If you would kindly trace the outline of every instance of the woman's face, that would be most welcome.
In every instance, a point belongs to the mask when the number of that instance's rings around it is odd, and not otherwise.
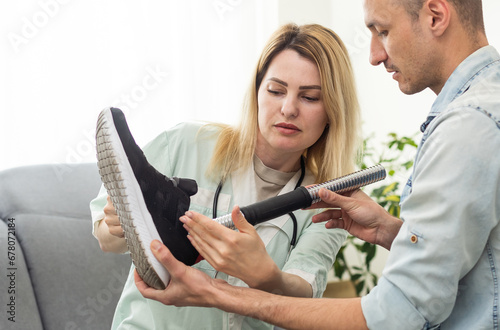
[[[259,127],[256,154],[268,167],[280,161],[291,162],[295,165],[303,151],[315,143],[323,133],[328,121],[321,94],[321,81],[319,71],[315,63],[301,56],[295,50],[284,50],[276,56],[271,62],[258,91],[258,123]]]

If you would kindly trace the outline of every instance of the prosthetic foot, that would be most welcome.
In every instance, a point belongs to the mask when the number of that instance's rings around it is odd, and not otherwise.
[[[179,219],[188,209],[190,204],[190,196],[197,192],[197,183],[193,180],[166,177],[149,164],[141,149],[136,144],[130,132],[122,111],[116,108],[108,108],[101,112],[98,119],[96,133],[96,142],[99,173],[107,191],[117,212],[133,262],[141,278],[150,286],[161,290],[168,284],[170,277],[169,273],[155,257],[150,249],[150,244],[153,239],[161,240],[170,250],[177,259],[188,265],[194,264],[199,254],[187,239],[187,233]]]

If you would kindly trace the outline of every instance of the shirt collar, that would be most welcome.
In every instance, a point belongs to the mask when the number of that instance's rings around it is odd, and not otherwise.
[[[493,46],[489,45],[478,50],[465,59],[453,72],[445,84],[432,106],[429,116],[436,116],[450,103],[457,97],[467,91],[472,81],[480,72],[482,70],[494,62],[500,60],[500,55]]]

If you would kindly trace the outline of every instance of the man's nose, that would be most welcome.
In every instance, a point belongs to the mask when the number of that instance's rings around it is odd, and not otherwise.
[[[370,46],[370,55],[369,60],[372,65],[376,66],[386,61],[388,56],[382,43],[376,37],[372,37],[371,43]]]

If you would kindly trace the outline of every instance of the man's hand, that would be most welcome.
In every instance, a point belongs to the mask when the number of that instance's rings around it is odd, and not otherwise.
[[[312,208],[331,208],[313,217],[312,221],[317,223],[326,221],[325,228],[339,228],[347,230],[350,234],[370,243],[380,245],[389,250],[393,240],[397,234],[402,223],[402,221],[392,216],[382,207],[359,189],[350,193],[350,196],[344,196],[325,189],[321,189],[318,194],[322,201],[314,205]]]
[[[136,285],[141,294],[146,298],[156,300],[166,305],[183,306],[196,306],[207,307],[212,306],[215,302],[215,295],[212,290],[213,285],[226,283],[225,281],[210,278],[208,275],[194,268],[185,265],[174,257],[165,245],[155,239],[151,244],[151,249],[154,255],[165,267],[170,274],[170,281],[164,290],[157,290],[148,286],[139,276],[136,270],[134,276]]]
[[[154,255],[165,267],[171,275],[171,279],[165,290],[157,290],[150,287],[140,279],[139,275],[135,272],[135,283],[140,293],[146,298],[152,299],[167,305],[213,307],[229,312],[252,317],[288,329],[329,329],[333,327],[341,329],[367,329],[365,320],[362,311],[360,298],[342,299],[319,299],[287,297],[249,288],[235,287],[220,279],[212,279],[206,274],[175,259],[168,249],[158,241],[153,241],[150,246]]]

